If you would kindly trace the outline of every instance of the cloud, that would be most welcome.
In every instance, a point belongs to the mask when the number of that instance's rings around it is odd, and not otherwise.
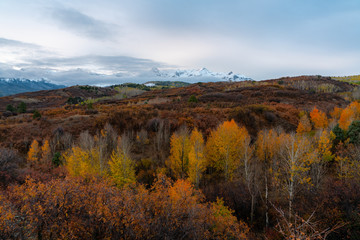
[[[118,26],[114,24],[109,24],[100,20],[98,20],[90,16],[84,14],[77,10],[69,8],[57,8],[52,11],[52,15],[53,19],[57,22],[60,27],[66,30],[72,31],[74,33],[78,35],[99,40],[106,40],[113,39],[117,32]]]
[[[147,73],[154,67],[169,67],[168,65],[148,59],[138,58],[127,56],[119,56],[93,55],[70,57],[61,57],[54,52],[44,50],[41,46],[9,39],[0,38],[0,53],[2,57],[0,60],[0,77],[9,78],[46,79],[53,83],[67,85],[72,85],[76,84],[81,85],[87,84],[94,85],[106,85],[117,84],[130,81],[139,82],[144,81],[147,79],[137,77]]]
[[[30,48],[34,48],[38,49],[41,47],[35,44],[27,43],[15,40],[8,39],[4,38],[0,38],[0,48],[3,47],[19,47]]]

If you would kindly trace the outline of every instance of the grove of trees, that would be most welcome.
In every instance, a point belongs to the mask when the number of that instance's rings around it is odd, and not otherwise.
[[[311,112],[301,112],[296,132],[288,132],[280,128],[263,129],[255,135],[250,135],[247,129],[231,119],[221,123],[207,134],[202,132],[195,126],[183,126],[172,130],[165,120],[154,120],[146,130],[118,132],[108,122],[95,135],[85,131],[78,136],[72,136],[60,129],[55,130],[51,139],[33,139],[26,157],[12,149],[0,149],[0,239],[345,239],[356,239],[360,234],[360,103],[354,102],[345,108],[336,108],[327,114],[314,107]]]

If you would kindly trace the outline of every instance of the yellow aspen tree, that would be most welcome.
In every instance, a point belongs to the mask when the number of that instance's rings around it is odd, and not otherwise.
[[[334,139],[334,134],[330,131],[323,130],[320,135],[319,139],[318,140],[318,151],[320,155],[321,159],[327,162],[331,161],[333,158],[334,157],[331,151],[332,143],[333,137]]]
[[[46,164],[50,164],[51,156],[51,151],[50,147],[49,142],[48,140],[45,140],[41,148],[41,159],[42,163]]]
[[[192,132],[190,136],[190,141],[189,162],[189,178],[192,183],[197,187],[199,187],[200,180],[204,171],[205,171],[206,167],[206,161],[204,153],[204,140],[201,132],[200,132],[195,128]]]
[[[65,165],[67,169],[69,174],[73,176],[81,176],[86,177],[88,176],[101,174],[100,169],[99,163],[98,159],[99,159],[97,151],[94,149],[88,150],[84,150],[79,147],[73,147],[69,152],[64,155],[65,163]]]
[[[300,119],[296,132],[300,134],[307,132],[310,132],[311,130],[311,124],[309,119],[307,115],[308,114],[304,114]]]
[[[281,159],[279,171],[283,186],[288,195],[289,219],[290,221],[292,217],[292,207],[297,188],[299,184],[310,183],[311,179],[310,174],[309,176],[310,167],[314,160],[316,156],[312,150],[312,146],[310,141],[303,135],[290,134],[286,134],[283,138],[282,136],[283,142],[281,152]]]
[[[109,162],[110,171],[110,175],[114,182],[117,186],[122,187],[128,184],[136,182],[135,181],[135,173],[134,164],[133,160],[122,151],[120,147],[118,147],[118,149],[113,151],[112,156],[111,154],[111,159]]]
[[[250,221],[251,223],[253,222],[254,212],[256,193],[255,180],[256,176],[255,175],[257,170],[256,167],[255,159],[253,158],[254,152],[254,148],[251,144],[251,138],[249,134],[245,128],[242,128],[243,132],[241,142],[242,140],[241,153],[240,157],[243,163],[244,177],[249,193],[251,197]]]
[[[327,117],[325,113],[317,109],[316,106],[315,106],[313,110],[310,112],[310,116],[311,120],[313,123],[315,128],[318,129],[323,129],[327,127],[328,125],[328,121]]]
[[[279,152],[280,144],[279,139],[280,141],[279,134],[275,130],[271,129],[272,130],[263,130],[258,133],[257,140],[255,144],[255,154],[259,161],[261,166],[264,178],[264,187],[265,193],[264,191],[265,207],[266,207],[265,212],[265,217],[266,227],[270,226],[269,225],[269,189],[271,185],[272,179],[274,177],[273,170],[272,166],[274,166],[273,162]]]
[[[318,135],[315,139],[315,143],[314,154],[318,155],[314,158],[311,169],[311,176],[313,185],[318,188],[326,170],[326,166],[333,158],[334,157],[331,151],[332,143],[333,138],[334,140],[334,135],[330,130],[330,132],[327,130],[323,130],[319,132],[318,131]]]
[[[189,164],[189,158],[190,144],[189,133],[186,127],[184,126],[178,131],[173,134],[170,139],[170,155],[169,159],[168,164],[170,168],[173,172],[176,177],[180,178],[184,178],[187,176]]]
[[[31,145],[27,155],[28,155],[27,158],[31,165],[33,166],[39,163],[40,151],[39,144],[37,140],[33,140],[32,144]]]
[[[216,130],[211,132],[209,139],[206,146],[207,156],[208,161],[210,165],[219,171],[223,173],[226,181],[231,181],[233,178],[236,171],[241,165],[240,153],[242,144],[242,140],[245,128],[241,128],[236,124],[234,120],[226,121],[218,126]]]

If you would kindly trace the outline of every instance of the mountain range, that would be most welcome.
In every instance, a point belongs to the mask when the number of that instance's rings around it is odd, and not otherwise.
[[[33,80],[21,78],[0,78],[0,97],[5,96],[26,92],[33,92],[43,90],[48,90],[64,88],[66,86],[62,85],[59,85],[51,83],[43,79],[39,80]]]
[[[241,81],[252,80],[252,79],[245,76],[244,75],[236,74],[232,72],[226,73],[218,72],[214,72],[210,71],[206,68],[202,68],[197,70],[162,70],[162,71],[157,68],[153,68],[152,73],[157,77],[174,79],[172,78],[179,78],[184,79],[193,78],[194,80],[198,78],[213,78],[218,79],[221,81]]]
[[[79,79],[78,83],[75,82],[70,85],[84,85],[84,81],[87,79],[94,78],[93,80],[97,80],[95,85],[100,86],[106,86],[116,84],[120,84],[129,82],[143,84],[152,81],[158,82],[161,81],[178,81],[186,83],[209,82],[228,81],[232,82],[241,81],[252,80],[252,79],[239,74],[234,74],[233,72],[225,73],[208,71],[210,70],[204,68],[196,70],[160,70],[157,68],[152,68],[150,71],[136,76],[117,76],[113,75],[111,76],[100,74],[88,76],[91,73],[86,73],[88,77],[78,78],[76,77],[72,79]],[[32,92],[36,91],[57,89],[67,87],[64,85],[58,85],[50,82],[44,79],[36,80],[25,78],[0,78],[0,97],[26,92]],[[61,81],[60,77],[57,81]],[[53,78],[54,82],[56,82]]]

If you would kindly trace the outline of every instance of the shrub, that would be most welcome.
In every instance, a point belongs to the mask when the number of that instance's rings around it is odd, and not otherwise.
[[[54,166],[58,166],[61,165],[61,156],[60,152],[56,152],[53,157],[52,160],[52,162]]]
[[[8,106],[7,104],[6,110],[11,112],[15,112],[16,110],[10,103]]]
[[[26,113],[27,107],[25,103],[24,102],[20,102],[20,103],[17,108],[17,111],[20,113]]]
[[[190,103],[197,103],[198,101],[198,100],[195,95],[191,95],[188,101]]]
[[[41,115],[39,111],[38,110],[34,110],[33,115],[33,119],[40,119],[41,117]]]

